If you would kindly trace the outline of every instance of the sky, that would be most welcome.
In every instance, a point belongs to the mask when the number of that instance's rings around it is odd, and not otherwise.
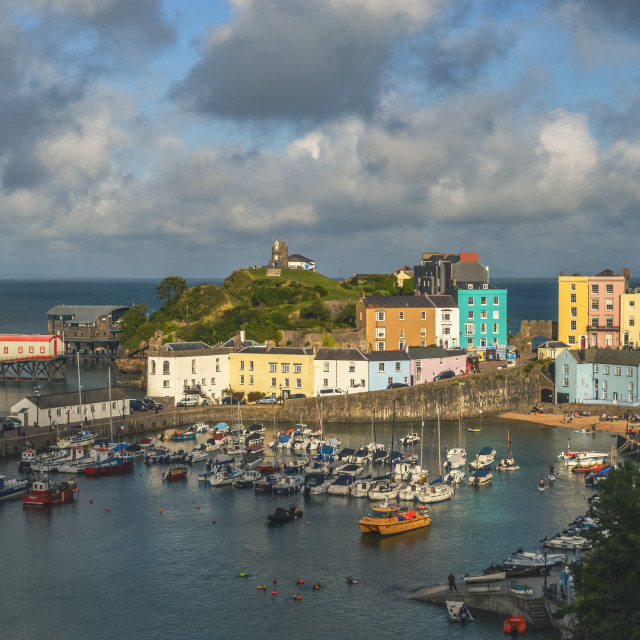
[[[637,230],[640,205],[640,2],[633,0],[169,0],[1,0],[0,7],[0,277],[223,277],[241,267],[268,263],[274,239],[286,240],[290,251],[316,260],[318,271],[333,278],[360,272],[388,273],[404,265],[418,265],[422,251],[477,251],[493,277],[556,277],[560,272],[593,275],[606,268],[640,273]]]

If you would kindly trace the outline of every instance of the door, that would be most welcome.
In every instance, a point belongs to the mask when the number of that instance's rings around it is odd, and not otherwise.
[[[586,348],[586,339],[583,335],[580,339],[580,348],[581,350],[585,350]]]

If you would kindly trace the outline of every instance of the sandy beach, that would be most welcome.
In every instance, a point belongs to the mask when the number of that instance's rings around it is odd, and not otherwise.
[[[595,430],[599,432],[603,431],[621,434],[625,434],[627,426],[626,420],[621,420],[600,422],[598,416],[579,416],[568,423],[564,414],[556,414],[552,413],[544,414],[527,414],[511,412],[507,412],[497,416],[506,419],[524,421],[541,425],[557,427],[564,427],[575,430],[584,429],[590,429],[594,419],[598,420]]]

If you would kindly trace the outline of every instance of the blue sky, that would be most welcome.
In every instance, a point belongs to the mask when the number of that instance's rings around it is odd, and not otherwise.
[[[419,262],[421,251],[477,251],[494,276],[556,276],[559,272],[593,274],[605,269],[640,271],[635,247],[640,191],[639,101],[640,4],[633,0],[328,0],[6,0],[0,6],[0,212],[5,241],[0,260],[3,276],[223,277],[238,267],[266,263],[274,239],[286,240],[291,250],[316,260],[321,273],[387,272]]]

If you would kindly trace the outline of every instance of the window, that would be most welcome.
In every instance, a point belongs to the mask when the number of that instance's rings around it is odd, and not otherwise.
[[[569,335],[567,338],[567,343],[570,345],[576,344],[576,337],[572,335]]]
[[[277,372],[277,363],[269,363],[269,371],[272,372]]]
[[[481,310],[481,319],[487,319],[487,311],[485,310]]]
[[[446,326],[448,327],[443,327],[443,334],[446,335],[450,335],[450,327]]]
[[[352,388],[356,386],[355,383],[355,379],[350,379],[349,386]]]
[[[365,385],[365,380],[363,379],[361,379],[361,387],[363,387],[364,389]]]
[[[628,322],[630,327],[634,327],[635,325],[635,320],[634,316],[630,316]]]
[[[326,379],[323,379],[323,387],[328,387],[328,379],[324,378]]]
[[[244,361],[240,361],[240,369],[242,372],[245,368],[245,364]]]
[[[355,362],[350,362],[349,365],[349,372],[351,373],[355,372]]]
[[[469,320],[473,320],[474,318],[474,312],[473,310],[469,310],[468,313],[468,318]]]
[[[404,320],[405,318],[404,311],[400,311],[399,314],[399,320]]]
[[[606,327],[609,328],[613,328],[613,316],[606,316]]]
[[[468,306],[474,306],[475,299],[471,297],[467,299]]]
[[[395,365],[395,369],[397,372],[401,371],[401,364],[400,362],[396,362]]]
[[[469,290],[473,289],[473,285],[472,284],[468,284],[467,286]]]
[[[201,386],[204,387],[206,384],[206,378],[202,378]]]
[[[153,360],[151,362],[151,374],[154,375],[156,374],[156,362],[157,361]]]
[[[381,341],[378,341],[376,344],[376,350],[380,351],[384,351],[385,349],[385,342]]]
[[[564,364],[563,367],[563,373],[564,375],[568,375],[569,373],[569,366],[568,364]]]
[[[570,314],[572,318],[576,318],[577,316],[577,308],[575,307],[571,307]]]
[[[385,371],[385,367],[384,362],[379,362],[378,372],[383,372]]]
[[[493,332],[494,334],[499,333],[499,324],[497,323],[493,323]]]
[[[494,306],[498,306],[499,304],[499,299],[496,295],[494,298],[493,296],[493,304]]]
[[[614,308],[613,299],[608,298],[606,299],[605,300],[605,310],[613,310]]]
[[[573,292],[570,296],[570,303],[576,303],[576,294],[574,293]]]
[[[615,374],[616,376],[620,376],[621,374],[621,368],[620,366],[616,366],[615,369]]]
[[[421,334],[420,332],[421,337],[426,337],[426,328],[421,328]]]
[[[18,353],[23,353],[23,348],[24,347],[20,346],[18,348]]]
[[[388,380],[388,385],[394,384],[393,383],[393,377],[388,377],[387,382]]]
[[[575,320],[571,320],[570,323],[570,330],[572,331],[576,331],[577,329],[577,323]]]
[[[474,338],[467,338],[467,345],[470,347],[472,347],[474,342],[473,339]]]
[[[480,302],[481,306],[486,306],[487,304],[487,298],[486,296],[482,296],[480,299]]]
[[[376,314],[376,320],[379,321],[385,321],[385,311],[377,311]]]
[[[249,370],[252,371],[254,370],[254,363],[253,361],[249,361]]]
[[[473,335],[474,333],[474,325],[470,323],[466,323],[465,326],[465,335]]]
[[[296,388],[298,389],[302,388],[302,380],[299,378],[297,378],[296,381]]]
[[[482,334],[486,334],[486,327],[487,327],[486,323],[482,323],[481,326],[481,332]]]
[[[426,347],[426,341],[422,340],[420,346],[422,347]]]
[[[609,295],[613,294],[613,284],[607,284],[606,287],[606,294]]]
[[[385,338],[385,328],[383,327],[377,327],[376,330],[376,338]]]
[[[500,315],[499,310],[494,310],[493,313],[493,319],[499,319],[500,317]]]
[[[252,385],[254,384],[254,377],[255,376],[251,375],[249,377],[249,384]]]
[[[604,390],[608,389],[608,382],[607,380],[603,380],[602,382],[602,386],[603,390]]]
[[[423,382],[422,381],[422,377],[420,373],[419,372],[416,376],[416,381],[419,383]]]
[[[628,400],[629,402],[633,402],[634,400],[634,395],[633,393],[629,393],[628,396]]]
[[[168,380],[163,380],[163,388],[169,388],[170,386],[170,381]]]
[[[275,388],[277,386],[276,383],[276,379],[277,378],[273,377],[271,379],[271,387]]]
[[[289,388],[290,384],[290,380],[287,376],[285,379],[284,377],[284,385],[282,385],[286,388]]]
[[[628,390],[631,392],[635,391],[634,390],[634,384],[633,382],[629,382],[628,386]]]
[[[591,324],[592,328],[598,328],[599,326],[599,318],[597,317],[592,317],[591,320]]]
[[[220,372],[220,365],[219,358],[216,358],[216,372]]]
[[[591,293],[594,295],[598,295],[599,291],[599,285],[595,284],[592,284],[591,287]]]
[[[635,301],[633,300],[629,300],[629,304],[628,306],[629,310],[634,310],[635,308]]]
[[[191,363],[191,373],[194,374],[196,373],[196,361],[194,358]]]
[[[609,346],[607,347],[613,346],[613,334],[609,333],[606,333],[605,336],[605,346]]]
[[[302,369],[302,365],[298,363],[299,364],[294,364],[294,373],[301,373]]]
[[[591,309],[594,310],[599,310],[599,299],[595,298],[591,300]]]
[[[163,363],[163,374],[165,375],[169,375],[170,371],[170,364],[168,360],[165,360]]]
[[[290,364],[288,363],[283,363],[281,366],[282,373],[289,373]]]
[[[443,322],[448,322],[451,320],[451,316],[450,312],[446,312],[442,314],[442,318]]]
[[[563,381],[562,386],[564,387],[568,387],[569,385],[569,379],[567,378],[563,378]]]
[[[570,289],[571,291],[575,291],[576,290],[576,286],[575,283],[571,283],[570,285]]]
[[[598,364],[594,364],[594,372],[597,373],[599,372],[599,366]]]
[[[426,320],[426,311],[421,311],[421,320]]]
[[[607,375],[610,373],[610,367],[607,365],[605,365],[603,371],[604,374]]]
[[[633,375],[633,371],[632,367],[628,367],[626,371],[626,375],[629,377],[631,377]]]
[[[43,354],[45,353],[45,348],[44,346],[40,346],[40,353]]]
[[[604,400],[608,399],[608,393],[607,391],[603,391],[603,398]]]
[[[243,385],[244,385],[245,380],[245,376],[244,375],[240,375],[240,384]]]
[[[400,335],[399,336],[400,338],[404,338],[404,329],[400,329],[399,331]]]
[[[329,372],[329,362],[324,362],[323,365],[323,371],[325,372]]]
[[[213,386],[215,385],[215,379],[213,376],[210,380],[210,385]]]

